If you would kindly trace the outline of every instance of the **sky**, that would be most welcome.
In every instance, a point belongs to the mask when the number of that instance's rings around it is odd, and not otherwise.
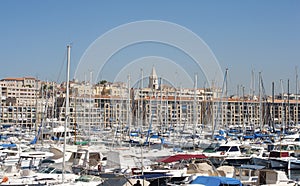
[[[300,73],[300,0],[248,0],[244,1],[234,0],[223,1],[211,0],[192,0],[188,1],[170,0],[161,1],[157,0],[149,1],[131,0],[126,1],[104,0],[100,1],[92,0],[28,0],[24,1],[16,0],[0,0],[0,62],[1,66],[0,78],[32,76],[42,80],[59,82],[64,80],[66,75],[66,46],[71,43],[71,77],[74,77],[76,69],[82,57],[95,40],[111,30],[128,23],[147,20],[158,20],[173,23],[181,26],[194,33],[206,43],[216,58],[223,72],[228,68],[228,74],[227,78],[229,90],[233,94],[238,92],[238,87],[244,86],[246,92],[250,92],[251,82],[254,79],[257,92],[258,73],[261,73],[265,91],[270,95],[272,82],[275,82],[275,93],[286,92],[288,79],[290,83],[290,92],[295,91],[296,83],[296,72]],[[129,63],[140,58],[150,56],[160,56],[160,59],[171,58],[174,63],[183,65],[187,72],[194,74],[193,67],[190,62],[186,62],[184,55],[176,56],[177,50],[160,44],[146,43],[142,45],[136,45],[123,50],[116,55],[105,66],[105,72],[100,75],[96,81],[103,79],[112,80],[111,73],[115,76],[122,67],[116,61],[120,60]],[[171,70],[167,67],[160,68],[155,65],[158,76],[169,75]],[[199,72],[198,87],[207,86],[204,75]],[[144,75],[150,74],[151,69],[145,69]],[[176,85],[185,87],[184,80]],[[103,46],[110,47],[110,42],[106,42]],[[164,55],[159,51],[164,51],[170,55]],[[141,74],[140,70],[135,74]],[[255,76],[251,76],[253,70]],[[180,38],[184,41],[184,37]]]

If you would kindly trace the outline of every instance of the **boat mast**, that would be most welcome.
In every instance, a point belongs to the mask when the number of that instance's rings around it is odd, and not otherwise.
[[[274,86],[274,82],[272,82],[272,132],[275,133],[276,132],[275,129],[275,106],[274,102],[275,98]]]
[[[259,81],[258,85],[259,97],[259,126],[260,132],[262,132],[262,128],[264,124],[263,123],[263,118],[262,114],[263,116],[262,103],[262,97],[261,82],[261,72],[259,72],[259,78],[258,76]]]
[[[194,93],[193,108],[193,134],[192,132],[193,138],[193,149],[195,152],[195,142],[196,128],[198,119],[197,116],[198,112],[197,109],[197,103],[196,105],[197,99],[196,97],[197,93],[197,74],[195,74],[194,81]]]
[[[299,114],[298,104],[298,95],[299,97],[298,92],[298,69],[296,65],[296,85],[295,89],[296,95],[296,111],[297,115],[296,113],[295,123],[298,124],[299,122],[299,117],[298,119],[299,115],[298,112]]]
[[[251,84],[250,93],[252,100],[254,98],[255,90],[255,80],[254,71],[252,68],[251,75]]]
[[[286,121],[286,128],[289,128],[290,122],[290,91],[289,84],[289,80],[288,78],[287,85],[287,106]]]
[[[162,134],[165,128],[163,120],[162,116],[163,118],[162,111],[163,113],[163,108],[162,93],[162,78],[160,77],[159,85],[160,91],[160,113],[159,111],[160,115],[160,130]]]
[[[283,131],[281,132],[285,133],[285,114],[284,116],[285,111],[284,106],[285,108],[284,99],[284,94],[283,85],[283,81],[282,79],[280,80],[281,88],[282,93],[281,91],[282,106],[282,108],[281,115],[282,113],[281,120],[281,128],[283,128]]]
[[[69,118],[69,85],[70,67],[70,52],[71,46],[69,45],[67,45],[67,65],[66,82],[66,94],[65,101],[66,99],[65,112],[65,116],[64,133],[64,139],[63,150],[63,154],[62,175],[62,182],[64,183],[65,166],[65,162],[66,144],[66,134],[67,126]]]
[[[241,118],[243,124],[244,134],[246,132],[246,128],[245,117],[245,111],[244,106],[245,102],[244,104],[245,100],[245,88],[246,87],[242,86],[242,106],[241,113],[242,111]]]
[[[127,92],[128,96],[127,97],[127,102],[126,106],[127,108],[126,115],[128,130],[128,134],[130,138],[131,124],[131,117],[132,115],[131,110],[132,112],[131,107],[132,109],[131,104],[131,95],[130,80],[130,74],[128,74],[127,85]]]
[[[90,71],[90,78],[89,82],[90,86],[89,85],[89,89],[90,87],[89,92],[90,90],[89,95],[89,117],[88,132],[88,142],[90,145],[91,141],[90,143],[91,139],[91,132],[92,118],[93,120],[92,115],[92,96],[93,86],[92,77],[93,79],[92,71]]]
[[[216,107],[216,113],[214,113],[214,107],[213,110],[213,119],[212,132],[211,139],[214,139],[214,135],[215,131],[219,126],[218,127],[218,122],[224,129],[223,120],[224,120],[223,113],[223,106],[222,106],[224,102],[222,99],[223,99],[224,93],[225,88],[227,79],[228,68],[226,68],[223,81],[222,86],[221,92],[217,91],[218,104],[217,102]],[[227,92],[225,95],[226,101],[227,99]],[[226,107],[225,112],[227,109]],[[226,106],[227,108],[227,103]],[[215,114],[215,118],[214,116]],[[228,127],[227,125],[226,127]],[[227,87],[226,88],[227,90]]]
[[[87,106],[86,102],[87,98],[86,97],[86,90],[87,82],[86,84],[87,80],[85,72],[84,74],[84,95],[83,100],[84,98],[83,103],[83,116],[82,121],[83,127],[86,131],[86,116],[85,118],[86,114],[86,109],[87,108],[86,104]]]

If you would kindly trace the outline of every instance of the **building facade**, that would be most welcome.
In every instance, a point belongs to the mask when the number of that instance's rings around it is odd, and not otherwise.
[[[30,126],[36,123],[37,117],[37,106],[39,98],[40,83],[37,79],[30,77],[25,77],[23,78],[7,78],[0,80],[0,94],[1,98],[0,113],[0,121],[2,126],[19,125]]]
[[[65,83],[58,85],[52,82],[42,82],[34,78],[29,77],[19,78],[5,78],[0,81],[0,93],[1,99],[0,116],[1,126],[18,125],[25,127],[36,128],[45,120],[65,121],[67,116],[70,122],[70,127],[79,127],[88,129],[121,128],[129,127],[137,129],[151,126],[161,130],[165,130],[176,127],[197,126],[218,127],[227,128],[231,126],[251,126],[257,128],[263,128],[278,125],[285,128],[300,123],[299,104],[299,95],[279,95],[272,99],[271,97],[261,100],[247,96],[241,97],[220,98],[215,96],[220,94],[220,90],[204,88],[177,88],[166,85],[158,85],[156,72],[152,70],[149,80],[149,85],[145,87],[137,88],[128,87],[126,83],[115,83],[105,82],[93,85],[85,82],[78,82],[74,81],[70,82],[70,107],[69,116],[65,115],[65,110],[66,90]]]

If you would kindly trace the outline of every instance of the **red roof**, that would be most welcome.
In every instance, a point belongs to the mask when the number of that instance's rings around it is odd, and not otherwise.
[[[175,155],[159,159],[158,161],[157,159],[158,162],[169,163],[181,160],[196,159],[203,159],[208,157],[202,154],[178,154],[176,155]]]

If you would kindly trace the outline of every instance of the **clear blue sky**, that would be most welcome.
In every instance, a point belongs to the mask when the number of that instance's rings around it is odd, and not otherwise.
[[[130,1],[94,0],[50,0],[38,1],[28,0],[24,1],[16,0],[1,0],[0,5],[0,62],[1,66],[0,78],[13,77],[33,76],[43,80],[56,81],[63,81],[65,71],[63,67],[65,60],[66,45],[72,42],[72,69],[70,73],[74,74],[75,68],[84,52],[93,41],[106,32],[120,25],[134,21],[149,20],[160,20],[172,22],[183,26],[191,30],[204,40],[215,54],[223,70],[229,68],[229,83],[233,92],[237,85],[242,84],[249,90],[252,69],[257,73],[262,72],[265,88],[269,93],[271,89],[271,81],[275,82],[277,91],[279,89],[279,80],[283,78],[285,89],[288,78],[291,83],[291,89],[295,90],[295,69],[297,65],[300,75],[300,0],[254,0],[250,1],[230,0],[226,1],[202,0],[181,1],[171,0],[162,1],[158,0],[148,1],[134,0]]]

